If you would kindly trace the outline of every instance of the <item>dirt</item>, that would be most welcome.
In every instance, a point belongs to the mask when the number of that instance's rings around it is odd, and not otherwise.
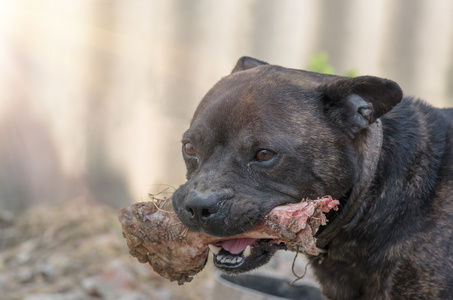
[[[214,283],[212,266],[208,265],[191,283],[185,286],[180,286],[161,277],[154,272],[149,265],[138,263],[136,259],[129,255],[127,247],[121,232],[121,227],[117,219],[117,210],[106,206],[77,199],[60,205],[42,205],[31,208],[21,216],[13,216],[5,212],[0,212],[0,281],[1,299],[49,300],[108,299],[209,299]]]

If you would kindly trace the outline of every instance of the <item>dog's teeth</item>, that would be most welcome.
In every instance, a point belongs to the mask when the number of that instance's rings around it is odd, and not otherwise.
[[[225,263],[233,265],[241,262],[245,259],[244,258],[240,256],[237,256],[225,255],[220,254],[215,256],[215,260],[220,263],[224,264]]]
[[[250,245],[248,245],[243,252],[243,256],[246,257],[250,256],[251,254],[251,249]]]
[[[220,250],[221,250],[221,247],[218,247],[211,244],[208,245],[208,246],[211,251],[214,255],[218,255]]]

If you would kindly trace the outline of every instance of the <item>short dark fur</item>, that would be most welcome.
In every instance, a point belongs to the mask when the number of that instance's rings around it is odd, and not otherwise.
[[[225,237],[245,232],[260,223],[265,215],[275,206],[298,202],[303,198],[315,199],[328,194],[341,201],[340,211],[328,214],[329,223],[318,232],[318,245],[328,251],[322,255],[308,257],[322,287],[323,293],[330,299],[453,299],[453,109],[436,109],[421,101],[402,96],[400,87],[392,81],[370,76],[351,78],[321,74],[283,68],[245,57],[239,60],[231,75],[224,78],[212,88],[197,108],[189,130],[184,134],[183,142],[192,144],[197,155],[190,155],[183,151],[187,166],[187,182],[176,191],[173,197],[173,204],[180,220],[191,229]],[[370,148],[366,143],[379,135],[372,132],[382,133],[382,148],[377,152],[375,168],[367,168],[374,163],[365,159]],[[266,255],[251,259],[243,266],[231,271],[242,272],[266,263],[275,250],[267,250]],[[272,150],[276,154],[267,161],[256,160],[256,153],[262,149]]]

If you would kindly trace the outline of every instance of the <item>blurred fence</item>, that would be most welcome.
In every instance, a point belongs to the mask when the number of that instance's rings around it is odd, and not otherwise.
[[[148,191],[157,191],[162,188],[159,184],[177,185],[183,183],[185,171],[180,153],[180,139],[198,102],[206,91],[220,78],[229,73],[238,58],[243,55],[253,56],[272,63],[294,68],[307,68],[311,57],[323,51],[330,55],[330,62],[338,74],[355,68],[359,73],[387,77],[400,83],[406,94],[419,96],[436,106],[453,106],[453,1],[445,0],[367,0],[334,1],[322,0],[243,0],[221,1],[202,0],[110,1],[77,0],[53,1],[2,0],[0,4],[0,207],[16,211],[39,201],[69,201],[78,197],[92,198],[118,206],[133,201],[145,200]]]

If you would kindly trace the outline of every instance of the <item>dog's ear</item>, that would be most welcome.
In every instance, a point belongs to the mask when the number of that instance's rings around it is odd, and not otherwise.
[[[371,124],[378,118],[385,114],[400,102],[403,96],[402,91],[398,84],[390,80],[371,76],[362,76],[353,78],[343,77],[337,77],[320,86],[319,90],[323,95],[322,99],[324,103],[325,110],[329,117],[343,129],[350,138],[354,138],[356,134]]]
[[[237,71],[242,71],[256,67],[260,65],[267,65],[268,63],[250,57],[244,56],[239,59],[234,68],[232,71],[232,73],[239,72]]]

